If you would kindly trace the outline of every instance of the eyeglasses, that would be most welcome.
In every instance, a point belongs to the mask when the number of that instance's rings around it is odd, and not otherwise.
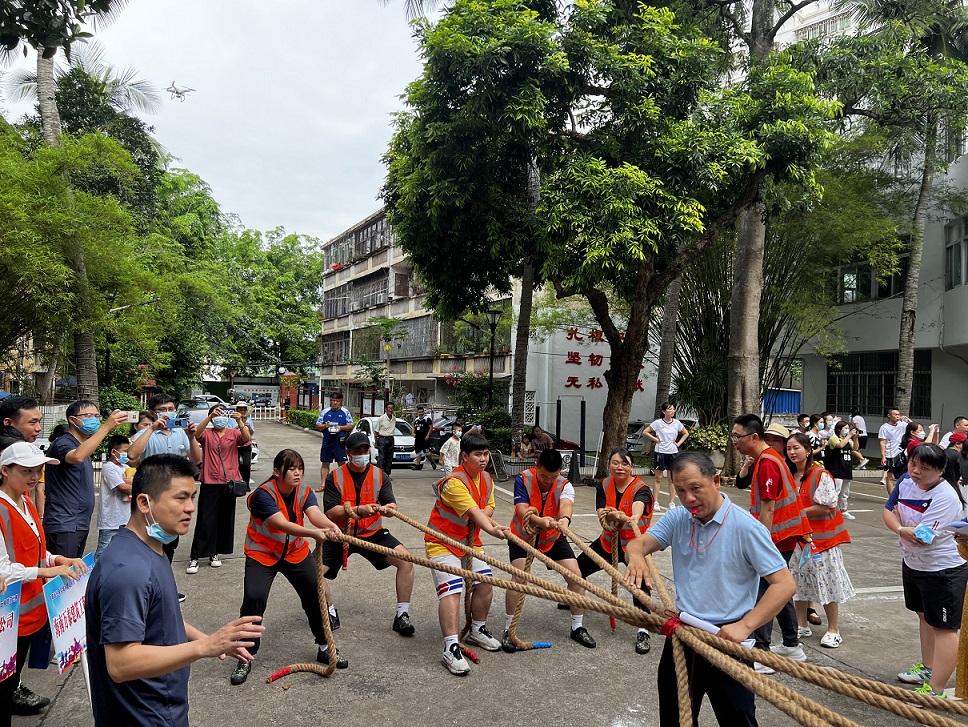
[[[753,435],[755,433],[749,433],[740,435],[734,433],[730,433],[730,439],[735,442],[739,440]]]

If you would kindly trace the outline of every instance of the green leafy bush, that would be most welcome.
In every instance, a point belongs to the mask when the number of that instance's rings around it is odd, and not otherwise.
[[[102,416],[106,416],[116,409],[124,411],[141,410],[142,406],[140,400],[136,397],[120,390],[115,387],[105,387],[100,389],[99,397]]]
[[[725,424],[698,426],[690,430],[688,440],[683,444],[683,449],[707,451],[716,450],[725,451],[729,445],[729,426]]]
[[[290,409],[287,416],[287,421],[296,426],[313,430],[320,413],[320,410],[304,410]]]
[[[511,439],[513,430],[509,427],[497,427],[495,428],[487,428],[487,435],[491,450],[499,450],[505,455],[509,456],[512,449]]]

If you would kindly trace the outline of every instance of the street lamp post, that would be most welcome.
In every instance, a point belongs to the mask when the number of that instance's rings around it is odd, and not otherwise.
[[[502,314],[502,310],[491,309],[486,311],[490,332],[489,382],[488,389],[488,409],[493,409],[493,390],[494,368],[495,342],[495,333],[498,322]]]

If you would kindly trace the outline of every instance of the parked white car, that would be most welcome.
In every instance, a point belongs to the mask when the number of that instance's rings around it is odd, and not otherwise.
[[[416,458],[414,448],[415,444],[411,425],[403,419],[397,418],[395,427],[394,440],[394,464],[413,464]],[[375,433],[377,423],[380,417],[364,417],[357,422],[354,431],[359,431],[367,435],[370,441],[371,455],[371,462],[377,463],[378,455]]]

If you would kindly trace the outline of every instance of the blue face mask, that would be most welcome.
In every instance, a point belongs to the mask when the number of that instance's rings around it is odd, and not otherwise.
[[[80,426],[78,427],[84,435],[89,436],[98,431],[101,425],[100,420],[96,417],[92,417],[88,418],[80,419]]]
[[[351,455],[350,458],[352,463],[356,466],[360,467],[364,467],[369,464],[371,460],[370,455]]]
[[[214,417],[212,421],[214,426],[217,428],[227,428],[231,419],[228,417],[222,416]]]
[[[177,534],[171,534],[166,531],[156,522],[148,523],[147,531],[147,535],[165,545],[169,544],[179,537]],[[151,513],[150,500],[148,506],[153,521],[153,513]]]
[[[123,465],[128,464],[129,460],[129,455],[125,452],[117,454],[118,462]]]

